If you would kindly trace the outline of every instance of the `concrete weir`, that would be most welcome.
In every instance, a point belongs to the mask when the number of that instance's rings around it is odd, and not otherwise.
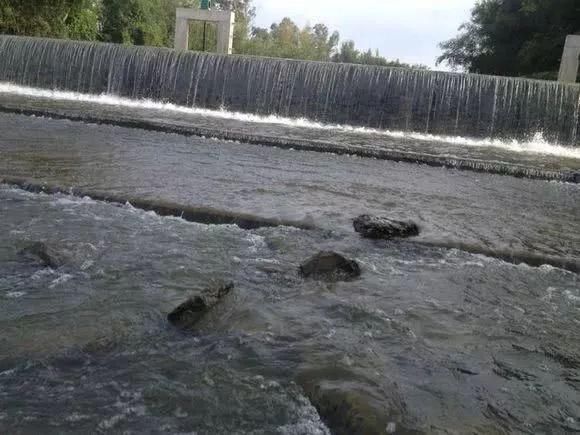
[[[251,230],[266,227],[288,226],[306,230],[314,229],[312,225],[306,223],[294,221],[268,218],[205,207],[197,207],[160,200],[134,197],[123,197],[93,190],[85,190],[77,188],[53,185],[26,179],[0,176],[0,184],[15,186],[23,190],[34,193],[57,194],[70,195],[81,198],[87,197],[93,200],[106,202],[112,204],[122,205],[129,204],[135,208],[145,211],[152,211],[161,216],[181,218],[186,221],[212,225],[235,225],[244,230]]]
[[[344,64],[288,60],[243,56],[232,56],[148,47],[130,47],[119,45],[4,36],[0,36],[0,80],[26,86],[72,91],[91,94],[108,94],[136,99],[152,99],[182,105],[249,113],[311,119],[321,122],[444,135],[459,135],[472,137],[529,139],[540,131],[546,140],[569,146],[578,146],[580,142],[580,85],[514,78]]]
[[[93,200],[120,206],[131,204],[134,208],[146,211],[152,211],[161,216],[168,217],[179,217],[186,221],[214,225],[235,225],[244,230],[281,226],[292,227],[304,230],[321,230],[321,228],[304,222],[267,218],[246,214],[208,208],[191,206],[152,199],[118,196],[94,190],[87,190],[45,183],[38,180],[0,176],[0,185],[4,185],[17,188],[32,193],[40,193],[52,195],[57,194],[69,195],[81,198],[87,197]],[[494,249],[484,246],[472,245],[459,242],[433,242],[410,239],[412,240],[398,240],[391,243],[404,243],[421,247],[432,248],[455,249],[499,260],[516,265],[525,264],[531,267],[539,267],[547,265],[580,274],[580,262],[574,257],[544,255],[531,252],[522,252]]]
[[[326,141],[304,139],[288,138],[269,135],[247,134],[195,126],[184,126],[174,125],[142,119],[128,118],[111,118],[102,116],[96,117],[84,114],[62,112],[58,110],[37,110],[11,106],[0,103],[0,113],[12,113],[29,116],[49,117],[55,119],[66,119],[79,122],[127,127],[159,132],[172,133],[188,136],[209,137],[222,140],[238,141],[250,144],[303,151],[330,153],[341,155],[352,155],[367,158],[428,165],[428,166],[487,173],[539,180],[575,183],[580,183],[580,174],[576,171],[559,171],[521,165],[472,159],[459,158],[385,149],[348,146]]]

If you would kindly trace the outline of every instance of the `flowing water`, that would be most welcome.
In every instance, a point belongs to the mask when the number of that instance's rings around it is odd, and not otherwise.
[[[210,137],[285,148],[328,152],[416,163],[550,180],[580,182],[580,149],[549,142],[539,132],[527,141],[492,139],[476,139],[467,137],[445,136],[319,123],[306,119],[298,119],[184,107],[151,101],[133,100],[107,95],[91,95],[24,87],[0,83],[0,111],[7,113],[23,113],[36,116],[79,120],[91,123],[129,126],[149,130]]]
[[[116,195],[169,201],[306,222],[319,228],[311,231],[282,227],[243,231],[235,226],[203,225],[70,195],[31,193],[5,185],[0,189],[0,299],[0,374],[1,396],[0,427],[4,433],[122,432],[271,433],[326,433],[327,429],[301,389],[304,381],[337,381],[341,390],[363,392],[398,428],[429,433],[555,432],[578,429],[580,287],[577,274],[561,269],[512,264],[495,257],[494,252],[533,253],[548,257],[580,258],[580,191],[577,185],[527,180],[329,154],[301,152],[116,127],[13,115],[1,115],[0,174]],[[237,290],[192,333],[181,333],[168,326],[164,317],[172,308],[216,278],[234,279]],[[364,274],[360,281],[331,285],[302,280],[296,271],[300,262],[321,249],[337,250],[361,262]],[[423,234],[415,240],[390,243],[364,241],[351,232],[350,218],[365,211],[418,220]],[[59,270],[44,269],[17,254],[24,243],[41,240],[58,249],[71,259]],[[447,248],[462,243],[464,250]]]
[[[241,56],[225,56],[155,48],[2,36],[0,40],[0,80],[27,86],[95,94],[104,93],[136,99],[148,98],[181,105],[217,109],[224,107],[230,111],[293,117],[304,117],[324,122],[434,134],[467,135],[478,137],[529,138],[540,130],[550,140],[577,147],[579,138],[580,86],[553,82],[491,76],[456,74],[417,70],[286,60]]]
[[[557,95],[564,108],[577,88],[517,80],[429,74],[314,64],[228,58],[152,50],[0,37],[0,58],[13,54],[0,67],[0,76],[26,70],[14,83],[0,83],[0,284],[0,434],[116,433],[311,434],[349,433],[335,422],[365,420],[379,433],[424,434],[575,433],[580,427],[580,184],[524,179],[482,172],[463,171],[327,152],[326,143],[356,151],[375,149],[459,159],[560,174],[580,170],[579,150],[571,145],[573,114],[555,118],[529,130],[528,140],[500,139],[496,134],[472,134],[481,138],[453,136],[456,130],[408,129],[390,122],[362,122],[355,116],[344,126],[333,108],[342,74],[393,74],[406,87],[411,77],[481,82],[481,89],[513,83],[512,111],[539,96]],[[134,72],[161,60],[168,61],[162,72],[173,74],[176,93],[184,77],[176,72],[204,61],[209,75],[228,62],[259,77],[271,77],[271,66],[284,84],[284,74],[307,74],[313,84],[335,73],[326,114],[309,120],[283,117],[300,111],[266,109],[263,92],[231,108],[253,113],[213,110],[220,106],[185,107],[170,99],[143,101],[127,97],[155,98],[157,93],[131,94],[129,84],[155,77]],[[193,294],[220,279],[235,281],[235,289],[191,331],[178,331],[167,323],[166,314]],[[335,250],[361,263],[362,275],[358,280],[333,284],[301,279],[298,265],[320,250]],[[364,240],[352,231],[352,218],[364,212],[417,221],[422,233],[416,238],[389,242]],[[257,225],[218,225],[193,213],[167,217],[136,207],[145,204],[168,204],[163,210],[218,210],[225,216],[244,216]],[[63,266],[50,269],[19,253],[28,243],[41,241],[63,256]],[[128,73],[102,81],[103,62],[93,63],[98,56],[125,61]],[[267,145],[270,137],[323,144],[315,152]],[[252,144],[199,136],[200,130],[221,138],[220,131],[253,138]],[[58,68],[69,68],[66,78],[51,71],[56,54],[69,60]],[[200,83],[196,99],[180,94],[196,105],[211,92]],[[15,50],[24,46],[33,55],[26,66]],[[285,104],[312,91],[294,88]],[[240,89],[223,87],[224,99],[233,98]]]

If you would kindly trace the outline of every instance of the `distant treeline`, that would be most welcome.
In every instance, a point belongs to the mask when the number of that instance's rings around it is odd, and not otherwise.
[[[0,33],[32,36],[102,41],[135,45],[172,46],[175,22],[175,8],[180,7],[199,7],[199,0],[0,0]],[[410,65],[382,57],[378,51],[358,51],[353,41],[341,41],[338,31],[331,32],[325,24],[307,25],[301,28],[288,18],[267,28],[253,27],[255,11],[251,0],[214,0],[214,7],[233,11],[237,14],[234,38],[234,53],[287,58],[387,66],[427,68],[421,65]],[[190,35],[190,49],[211,51],[215,49],[216,28],[210,24],[192,23]]]

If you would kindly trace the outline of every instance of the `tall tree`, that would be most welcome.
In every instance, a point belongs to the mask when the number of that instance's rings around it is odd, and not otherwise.
[[[360,53],[355,47],[355,42],[351,40],[348,40],[341,43],[340,50],[334,55],[333,60],[334,62],[345,63],[360,63]]]
[[[246,44],[242,49],[241,53],[264,56],[325,61],[329,61],[338,43],[339,37],[337,31],[329,35],[328,28],[322,24],[317,24],[312,27],[307,25],[300,29],[290,18],[284,18],[278,23],[271,24],[270,29],[253,28]]]
[[[444,62],[455,68],[462,68],[470,72],[504,75],[523,76],[532,76],[540,74],[556,75],[566,35],[580,32],[580,2],[576,0],[480,0],[472,10],[470,21],[460,27],[458,36],[440,44],[443,54],[439,57],[438,62]]]
[[[317,60],[329,60],[338,45],[340,37],[339,33],[335,31],[331,35],[327,26],[323,24],[316,24],[313,28],[313,44]]]

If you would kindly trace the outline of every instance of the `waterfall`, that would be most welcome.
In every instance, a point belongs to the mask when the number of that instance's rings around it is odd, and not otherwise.
[[[573,146],[580,146],[580,85],[515,78],[406,69],[277,59],[246,56],[227,56],[150,47],[137,47],[109,44],[7,36],[0,36],[0,80],[26,86],[93,94],[109,94],[136,99],[149,99],[211,109],[225,108],[231,111],[290,117],[303,117],[322,122],[425,133],[479,137],[528,139],[540,131],[547,140]]]

